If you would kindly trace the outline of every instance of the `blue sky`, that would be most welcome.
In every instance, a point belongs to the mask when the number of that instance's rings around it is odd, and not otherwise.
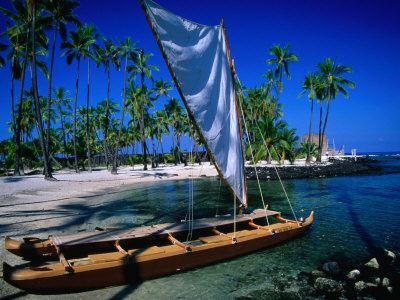
[[[399,31],[400,27],[400,1],[325,1],[271,1],[267,0],[191,1],[158,0],[157,3],[182,16],[198,23],[209,25],[219,24],[220,16],[224,18],[229,44],[239,78],[246,87],[259,86],[263,81],[261,74],[273,67],[267,65],[265,60],[270,57],[268,50],[273,44],[291,44],[290,50],[299,55],[299,61],[290,65],[291,80],[284,79],[284,88],[279,100],[284,106],[284,118],[292,128],[296,128],[299,136],[308,131],[310,115],[310,104],[305,96],[296,98],[301,91],[301,82],[307,72],[316,71],[316,65],[326,57],[337,58],[337,62],[353,67],[354,72],[345,77],[355,82],[356,88],[349,91],[349,99],[344,99],[340,94],[332,103],[326,132],[329,140],[334,139],[337,147],[344,144],[347,153],[354,147],[360,152],[400,150],[400,120],[399,116],[400,104],[398,93],[400,62],[398,55],[400,51]],[[112,38],[117,44],[117,38],[124,39],[129,36],[146,52],[155,53],[148,62],[160,66],[160,71],[153,74],[155,78],[171,79],[164,61],[138,1],[116,0],[111,1],[102,0],[92,1],[84,0],[75,12],[83,23],[93,23],[106,38]],[[0,112],[0,140],[10,137],[6,123],[10,121],[10,71],[7,65],[0,70],[0,87],[2,108]],[[67,65],[64,57],[57,57],[54,68],[53,87],[63,86],[73,94],[76,76],[76,64]],[[91,105],[106,98],[107,77],[102,69],[95,70],[92,63],[91,84]],[[123,72],[112,71],[111,76],[111,97],[118,103],[122,103]],[[86,102],[86,64],[82,64],[79,87],[78,106]],[[40,76],[39,81],[39,93],[47,96],[47,82]],[[318,112],[315,108],[313,129],[317,132]],[[0,32],[5,30],[5,17],[0,15]],[[10,1],[0,0],[0,6],[10,8]],[[177,91],[172,94],[179,98]],[[56,55],[61,55],[59,48]],[[19,95],[16,87],[15,96]]]

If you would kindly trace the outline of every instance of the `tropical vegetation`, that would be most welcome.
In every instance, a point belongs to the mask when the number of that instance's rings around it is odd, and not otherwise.
[[[116,40],[103,36],[93,24],[82,24],[73,11],[79,6],[79,1],[69,0],[11,0],[13,9],[0,8],[7,22],[7,31],[0,33],[0,53],[7,52],[0,56],[0,67],[11,67],[10,87],[11,115],[9,126],[12,137],[0,142],[0,167],[6,175],[13,168],[13,175],[23,175],[26,169],[42,168],[46,179],[53,179],[53,168],[74,168],[77,173],[87,168],[90,172],[95,165],[106,165],[113,174],[117,174],[118,165],[141,163],[146,171],[149,161],[154,168],[161,163],[188,163],[187,151],[194,149],[196,155],[193,161],[201,162],[205,157],[199,150],[202,143],[181,102],[172,96],[173,83],[157,76],[158,66],[151,64],[152,53],[146,52],[143,47],[137,48],[131,36]],[[306,75],[300,96],[306,93],[311,105],[311,111],[309,139],[300,143],[296,131],[283,120],[284,107],[281,102],[284,80],[290,79],[290,67],[300,58],[287,46],[273,45],[269,50],[266,65],[270,67],[262,76],[264,82],[259,86],[248,88],[238,79],[235,84],[241,112],[247,160],[254,164],[261,160],[284,164],[286,159],[291,162],[300,157],[305,157],[308,164],[315,155],[321,162],[321,142],[317,145],[310,142],[314,99],[320,103],[320,138],[325,133],[332,100],[340,93],[347,97],[346,87],[354,88],[354,83],[342,77],[352,69],[327,58],[317,65],[317,71]],[[53,86],[53,65],[66,63],[71,66],[70,75],[75,77],[75,86]],[[90,76],[95,71],[108,79],[102,99],[90,99]],[[87,85],[86,106],[78,106],[78,90],[82,82]],[[123,72],[123,82],[113,83],[109,72],[113,69]],[[38,91],[37,76],[43,76],[47,81],[47,91]],[[88,80],[80,78],[81,64],[87,58]],[[110,89],[121,89],[121,99],[110,98]],[[183,149],[182,138],[191,139],[192,149]],[[164,147],[167,140],[173,145],[169,150]],[[55,46],[58,38],[62,44],[59,50]],[[90,62],[94,62],[97,68],[90,70]],[[322,107],[326,107],[324,119]],[[42,71],[38,75],[36,69]]]

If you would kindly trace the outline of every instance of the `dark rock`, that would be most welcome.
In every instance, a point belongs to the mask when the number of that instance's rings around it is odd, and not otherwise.
[[[242,297],[238,297],[235,299],[240,300],[263,299],[286,300],[298,300],[303,299],[295,292],[281,292],[273,290],[267,289],[263,290],[259,290],[251,292],[249,295]]]
[[[390,286],[390,279],[386,277],[385,276],[382,280],[382,285],[383,287]]]
[[[328,263],[324,263],[322,267],[322,270],[326,272],[330,275],[333,276],[338,274],[342,271],[341,270],[337,262],[326,262]]]
[[[369,290],[374,289],[375,289],[379,286],[377,285],[372,283],[361,281],[359,281],[355,283],[354,287],[356,291],[362,293]]]
[[[390,260],[391,264],[392,263],[396,261],[396,257],[395,253],[386,249],[384,249],[384,251],[388,260]]]
[[[340,283],[332,279],[327,278],[323,278],[319,277],[321,278],[317,278],[314,284],[314,287],[316,290],[325,294],[335,294],[340,293],[343,289],[343,285]]]
[[[321,277],[324,278],[326,277],[326,273],[322,271],[318,270],[313,270],[311,273],[311,280],[312,278],[315,282],[315,278],[316,279]]]
[[[372,258],[370,261],[365,264],[365,266],[369,268],[374,270],[378,270],[379,268],[380,267],[378,262],[376,258]]]
[[[278,167],[278,172],[281,179],[311,178],[340,176],[349,175],[372,174],[382,173],[382,168],[371,165],[375,161],[367,157],[358,157],[356,162],[353,158],[343,158],[339,159],[333,158],[328,159],[330,164],[318,164],[306,166],[298,166]],[[277,180],[278,178],[274,167],[267,166],[257,166],[257,172],[259,179],[266,179]],[[248,179],[256,179],[256,176],[254,166],[246,166],[246,174]]]
[[[347,274],[346,278],[347,277],[350,280],[357,280],[360,275],[360,271],[356,269],[351,271]]]

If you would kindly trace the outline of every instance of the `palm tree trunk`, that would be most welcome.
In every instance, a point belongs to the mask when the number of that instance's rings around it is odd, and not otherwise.
[[[312,98],[311,111],[310,124],[309,129],[308,146],[307,158],[306,159],[306,164],[310,164],[311,160],[311,154],[310,156],[311,146],[311,142],[312,126],[313,110],[313,100]]]
[[[80,55],[78,58],[77,71],[76,86],[75,91],[74,104],[74,108],[73,127],[73,139],[74,151],[74,155],[75,169],[76,173],[79,173],[78,159],[77,155],[76,140],[76,117],[77,99],[78,89],[79,77],[80,57]]]
[[[162,161],[163,163],[164,161],[164,154],[162,142],[162,138],[160,138],[161,153]]]
[[[126,83],[127,65],[128,53],[126,53],[126,57],[124,73],[124,85],[123,100],[122,117],[121,115],[120,125],[119,129],[117,142],[115,152],[113,163],[113,168],[112,166],[111,174],[117,175],[117,158],[120,141],[121,134],[124,116],[126,103]]]
[[[12,66],[11,83],[11,107],[12,125],[12,129],[14,134],[15,134],[16,126],[15,122],[14,105],[14,66],[15,62],[14,61],[14,56],[12,59]]]
[[[328,86],[328,94],[327,109],[326,113],[325,118],[322,134],[322,136],[324,136],[327,123],[329,111],[330,105],[330,89]]]
[[[56,24],[56,25],[54,29],[53,40],[52,48],[51,59],[49,74],[48,87],[47,116],[48,116],[47,121],[46,143],[46,147],[47,155],[48,157],[50,154],[50,148],[49,150],[50,144],[50,118],[51,98],[51,89],[52,75],[54,59],[55,46],[56,40],[56,36],[58,25],[58,21],[57,19]],[[48,163],[51,169],[51,165],[49,160]]]
[[[72,168],[72,167],[69,161],[68,153],[67,149],[66,136],[64,124],[64,120],[62,116],[62,112],[61,108],[60,101],[58,101],[58,109],[60,114],[61,124],[62,132],[62,136],[64,148],[64,152],[66,159],[67,166],[70,168]]]
[[[34,0],[32,4],[33,5],[32,14],[32,37],[33,69],[33,74],[32,83],[33,87],[35,104],[36,109],[36,113],[39,129],[39,137],[42,150],[44,158],[44,173],[45,179],[49,180],[50,179],[54,179],[48,165],[48,155],[44,141],[44,136],[42,120],[41,116],[39,98],[38,94],[37,79],[36,66],[35,43],[35,24],[36,4]]]
[[[25,52],[22,70],[21,77],[20,91],[19,92],[18,117],[14,128],[15,132],[16,151],[14,167],[14,176],[20,176],[24,175],[24,171],[23,166],[21,159],[20,140],[21,122],[22,116],[22,100],[24,87],[25,73],[27,63],[28,47],[29,33],[29,29],[27,29],[26,35],[26,39]]]
[[[151,137],[152,142],[153,152],[152,167],[153,168],[155,168],[157,163],[156,158],[155,144],[154,140],[154,136]]]
[[[109,99],[110,83],[110,79],[109,62],[107,66],[108,78],[107,94],[106,103],[106,116],[105,123],[103,147],[104,147],[105,160],[107,168],[107,171],[109,167],[108,154],[107,147],[108,147],[107,143],[108,135],[108,127],[109,109]]]
[[[90,139],[89,130],[90,126],[89,111],[89,102],[90,82],[90,59],[88,56],[88,79],[87,94],[86,113],[86,137],[87,143],[88,163],[88,172],[91,173],[92,171],[91,162],[91,158]],[[88,46],[88,50],[90,50],[90,46]]]
[[[144,170],[147,170],[147,163],[146,142],[144,136],[144,103],[143,99],[144,93],[143,89],[144,87],[144,74],[145,73],[141,72],[141,116],[140,123],[141,137],[141,141],[143,154],[143,158]]]
[[[174,144],[175,140],[175,137],[173,133],[173,129],[172,125],[170,125],[169,126],[172,137],[173,151],[173,152],[175,165],[177,165],[176,161],[175,152],[175,148]],[[166,119],[168,123],[169,124],[169,120],[168,116],[166,112],[165,106],[163,101],[163,97],[161,94],[161,98],[164,114]]]
[[[321,98],[320,115],[319,132],[318,149],[317,163],[322,161],[322,138],[321,134],[322,120],[322,100]]]

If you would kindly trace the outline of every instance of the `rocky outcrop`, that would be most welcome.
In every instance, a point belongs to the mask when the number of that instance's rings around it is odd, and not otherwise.
[[[398,286],[400,282],[400,261],[398,258],[398,253],[384,249],[383,248],[377,256],[372,258],[367,262],[355,269],[349,269],[352,271],[343,272],[338,263],[333,261],[324,263],[321,267],[321,270],[313,270],[309,275],[309,284],[314,288],[317,295],[323,296],[328,299],[365,299],[369,298],[376,299],[399,299],[400,290]]]
[[[322,177],[331,177],[349,175],[374,174],[379,173],[383,170],[382,169],[372,164],[376,161],[368,157],[358,157],[356,161],[354,158],[343,158],[339,159],[331,158],[328,163],[316,164],[305,166],[278,166],[277,169],[281,179],[315,178]],[[266,180],[274,180],[278,179],[275,168],[268,166],[257,166],[256,168],[259,179]],[[255,171],[253,166],[246,166],[246,175],[248,179],[256,179]]]

